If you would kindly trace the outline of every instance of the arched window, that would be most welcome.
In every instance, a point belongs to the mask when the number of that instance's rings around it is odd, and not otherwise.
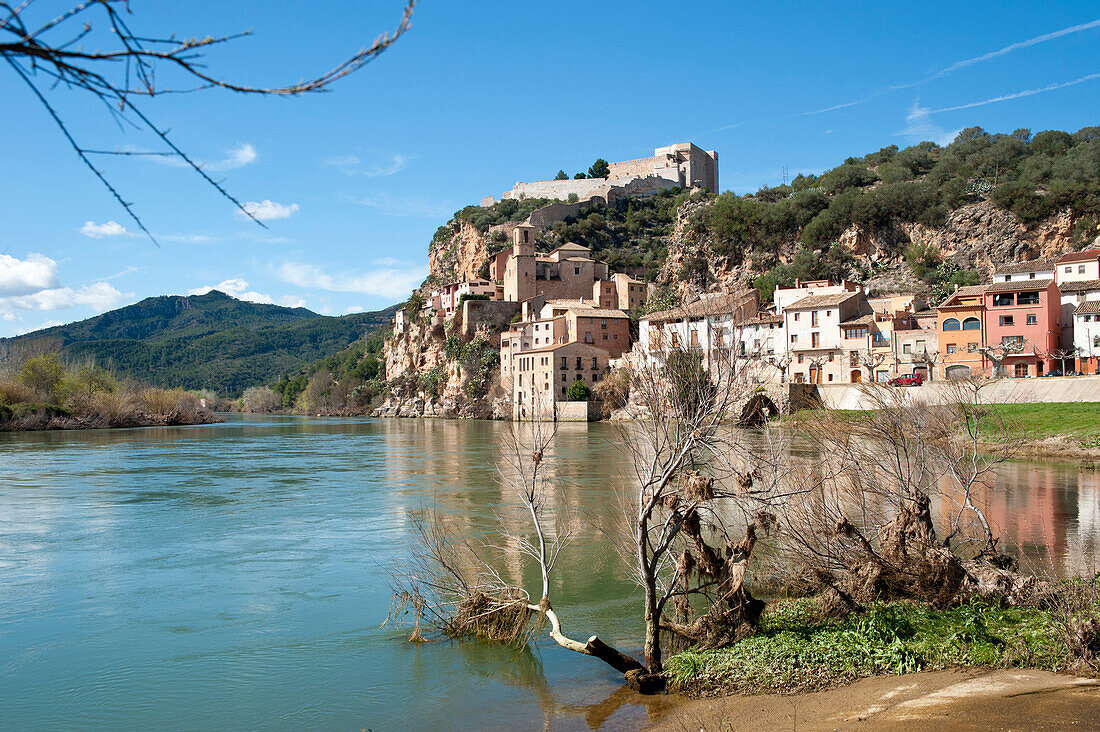
[[[942,328],[945,331],[955,331],[960,330],[960,320],[953,318],[949,318],[944,321]]]
[[[981,328],[980,320],[975,317],[970,317],[963,320],[962,325],[962,330],[980,330]]]

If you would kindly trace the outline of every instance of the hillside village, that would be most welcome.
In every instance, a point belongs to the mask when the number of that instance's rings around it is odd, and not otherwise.
[[[684,143],[656,149],[653,157],[608,164],[608,178],[519,182],[501,200],[537,203],[523,220],[489,225],[478,250],[478,233],[459,228],[460,243],[475,242],[461,270],[485,275],[440,282],[433,265],[434,282],[396,314],[386,352],[387,377],[397,386],[377,415],[489,416],[518,419],[546,416],[565,421],[595,418],[590,399],[612,372],[641,360],[660,361],[675,349],[698,353],[703,362],[721,352],[754,365],[743,372],[756,383],[824,385],[898,381],[908,385],[980,375],[1025,378],[1097,372],[1100,353],[1100,247],[1073,251],[1066,240],[1040,233],[1041,247],[1014,241],[1008,262],[987,255],[986,284],[954,284],[937,292],[909,277],[892,286],[830,277],[777,282],[764,302],[761,287],[735,267],[696,284],[684,277],[689,252],[668,252],[679,261],[678,276],[639,276],[637,271],[617,271],[586,246],[549,237],[567,223],[626,199],[640,200],[683,190],[687,202],[677,210],[677,234],[694,220],[685,215],[718,186],[717,153]],[[839,238],[847,256],[864,256],[875,232],[854,227]],[[501,203],[489,196],[480,205],[487,210]],[[985,218],[998,221],[1012,213],[995,211]],[[925,226],[923,233],[935,240],[937,231]]]

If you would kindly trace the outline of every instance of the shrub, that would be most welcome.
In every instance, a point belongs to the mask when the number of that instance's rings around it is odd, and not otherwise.
[[[185,393],[180,390],[172,390],[157,388],[150,388],[143,391],[141,395],[141,402],[146,412],[155,415],[167,415],[173,413],[179,405],[181,400]]]
[[[272,412],[278,409],[282,403],[281,397],[270,388],[266,386],[254,386],[245,390],[241,398],[241,408],[243,412],[265,413]]]
[[[578,378],[567,390],[567,399],[570,401],[588,401],[591,396],[591,391],[585,383]]]
[[[32,390],[36,395],[49,402],[53,403],[59,401],[59,394],[61,383],[66,374],[66,369],[55,354],[46,354],[31,358],[24,363],[18,374],[19,381]]]

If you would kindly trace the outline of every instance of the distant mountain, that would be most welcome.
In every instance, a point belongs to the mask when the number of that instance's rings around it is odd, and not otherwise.
[[[59,351],[67,358],[78,361],[91,357],[100,365],[113,368],[118,375],[139,379],[155,385],[211,389],[220,394],[236,395],[249,386],[273,382],[281,374],[292,373],[325,356],[342,349],[366,333],[391,321],[397,305],[381,311],[334,317],[320,315],[309,310],[241,301],[216,290],[203,295],[154,297],[80,322],[57,326],[12,338],[0,339],[0,365],[45,350]]]

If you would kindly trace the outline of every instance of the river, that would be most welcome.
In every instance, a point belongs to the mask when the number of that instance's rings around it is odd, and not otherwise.
[[[661,712],[668,700],[623,693],[619,676],[599,662],[568,652],[542,638],[533,653],[469,642],[407,643],[407,629],[383,626],[390,603],[390,568],[408,554],[411,514],[431,503],[471,536],[485,536],[514,501],[496,482],[495,450],[507,425],[492,422],[231,417],[221,425],[101,431],[0,434],[0,721],[9,729],[506,729],[633,729]],[[634,654],[641,645],[640,599],[597,526],[615,521],[615,485],[624,466],[609,425],[565,424],[559,431],[555,448],[570,456],[559,482],[563,498],[586,515],[581,533],[561,555],[552,590],[567,633],[584,639],[592,632]],[[1024,550],[1062,571],[1095,571],[1085,540],[1100,533],[1100,473],[1068,465],[1012,463],[1001,467],[1002,486],[990,512],[993,521]],[[515,563],[503,568],[507,579],[537,589],[538,577]]]

